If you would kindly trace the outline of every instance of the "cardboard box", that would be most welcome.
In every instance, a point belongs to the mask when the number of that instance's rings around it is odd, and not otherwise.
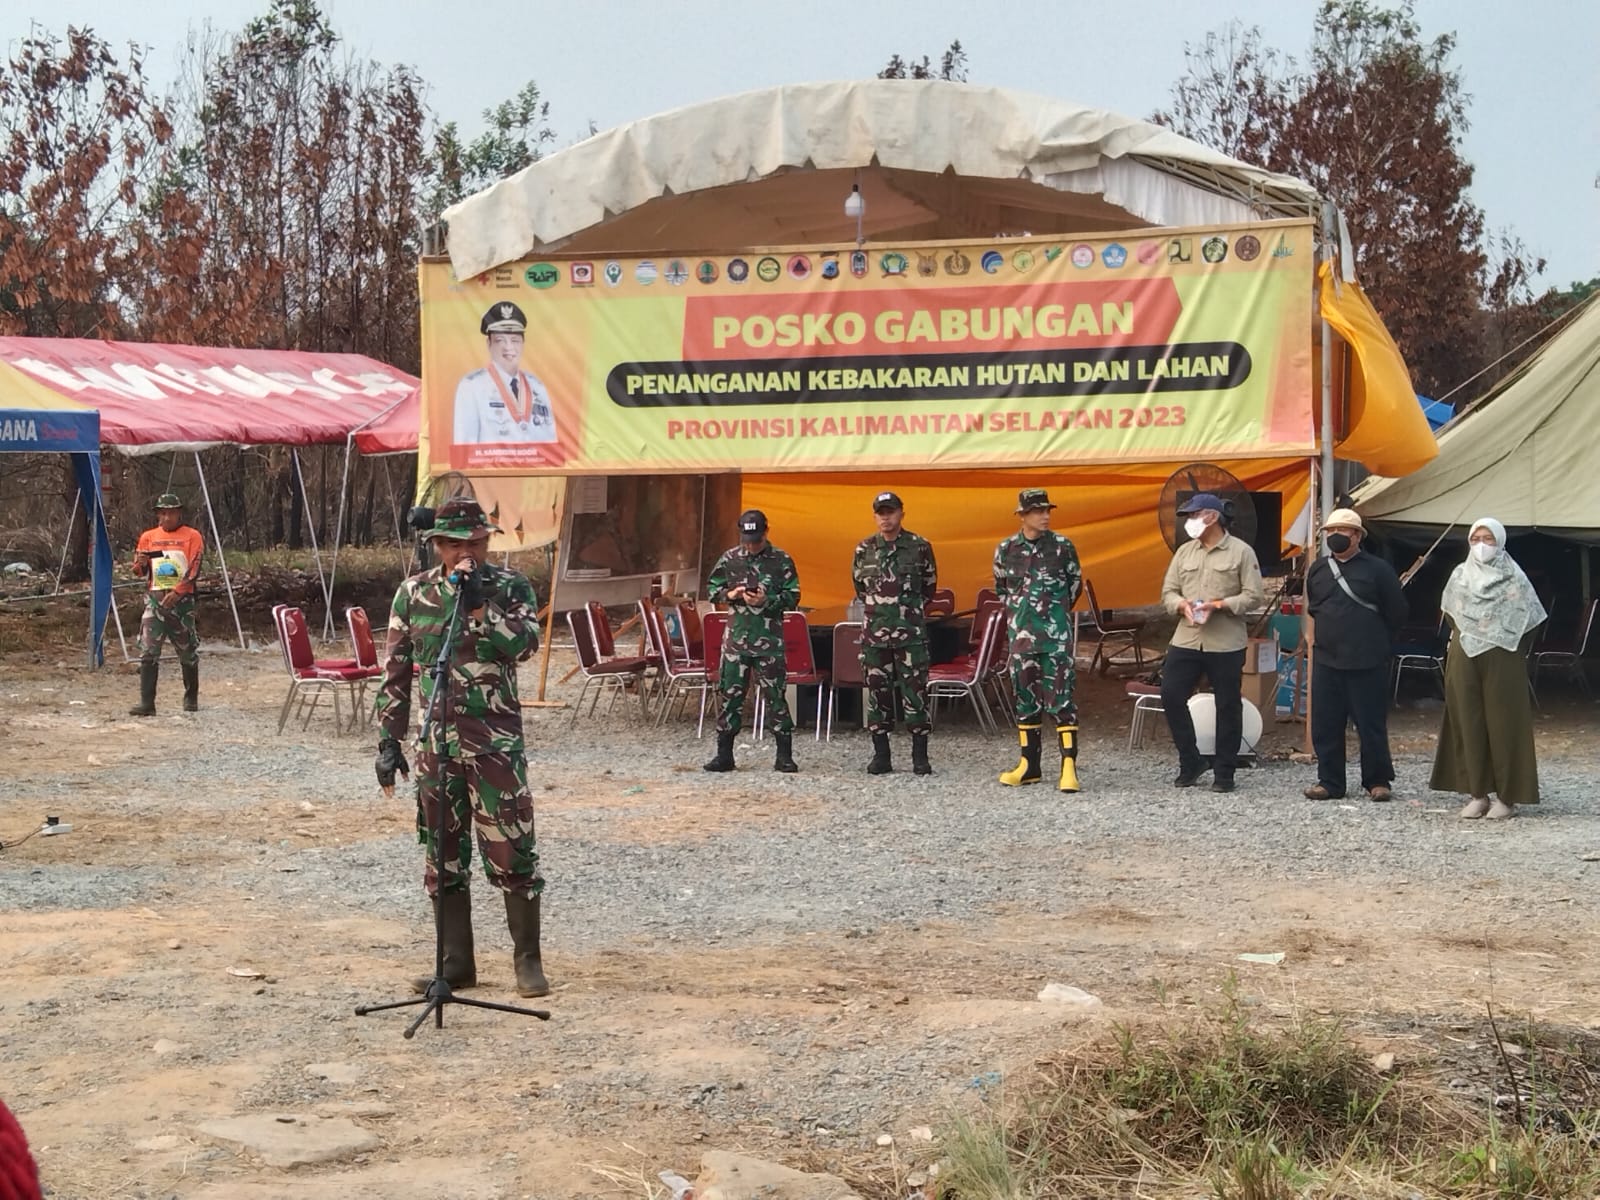
[[[1246,675],[1276,675],[1278,668],[1278,644],[1276,638],[1250,638],[1247,643],[1245,660],[1243,670]]]
[[[1277,697],[1279,682],[1277,674],[1249,673],[1242,676],[1241,683],[1242,697],[1254,705],[1263,718],[1264,722],[1269,722],[1277,714]]]

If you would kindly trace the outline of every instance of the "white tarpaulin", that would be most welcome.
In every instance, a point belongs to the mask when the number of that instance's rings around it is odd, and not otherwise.
[[[1493,516],[1512,529],[1537,529],[1587,538],[1600,528],[1600,330],[1600,302],[1592,301],[1488,398],[1449,424],[1438,436],[1439,456],[1431,463],[1403,479],[1371,478],[1353,496],[1362,514],[1368,519],[1438,526]]]
[[[541,251],[630,253],[712,251],[771,245],[853,243],[857,224],[843,213],[843,201],[858,178],[866,204],[863,234],[874,242],[970,237],[977,228],[995,235],[1077,233],[1145,226],[1200,226],[1312,214],[1318,198],[1309,184],[1244,164],[1151,123],[1032,94],[939,81],[868,80],[796,84],[717,99],[621,125],[553,155],[446,210],[449,255],[461,279]]]

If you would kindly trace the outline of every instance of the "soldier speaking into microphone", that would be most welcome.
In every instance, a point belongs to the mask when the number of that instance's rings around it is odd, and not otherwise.
[[[477,983],[470,901],[471,831],[475,833],[486,877],[502,893],[514,950],[515,989],[524,998],[549,995],[540,952],[540,900],[543,887],[535,841],[533,800],[528,787],[516,663],[538,647],[537,604],[531,583],[521,574],[486,563],[491,524],[477,501],[456,498],[441,506],[426,533],[440,564],[405,580],[394,597],[387,637],[388,660],[374,710],[382,728],[375,772],[386,795],[393,795],[396,775],[410,777],[402,745],[410,729],[413,664],[419,666],[424,708],[436,688],[430,668],[439,656],[459,597],[461,615],[443,695],[435,707],[428,745],[417,745],[417,830],[426,850],[425,887],[434,905],[443,940],[445,980],[457,991]],[[426,994],[432,975],[412,980],[414,990]],[[438,834],[440,804],[447,808],[442,841]]]

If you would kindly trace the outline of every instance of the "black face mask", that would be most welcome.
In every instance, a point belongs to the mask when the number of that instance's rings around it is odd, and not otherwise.
[[[1352,544],[1352,539],[1349,535],[1341,533],[1331,533],[1326,536],[1326,542],[1329,549],[1337,554],[1341,554],[1349,550]]]

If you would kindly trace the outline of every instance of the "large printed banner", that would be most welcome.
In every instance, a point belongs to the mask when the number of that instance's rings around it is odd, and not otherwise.
[[[636,259],[549,259],[506,266],[470,280],[456,281],[443,261],[422,266],[424,413],[431,471],[580,474],[1073,464],[1302,455],[1311,452],[1312,226],[1307,222],[1274,222],[1240,227],[1137,231],[1091,239],[1006,239],[983,245],[946,243]]]

